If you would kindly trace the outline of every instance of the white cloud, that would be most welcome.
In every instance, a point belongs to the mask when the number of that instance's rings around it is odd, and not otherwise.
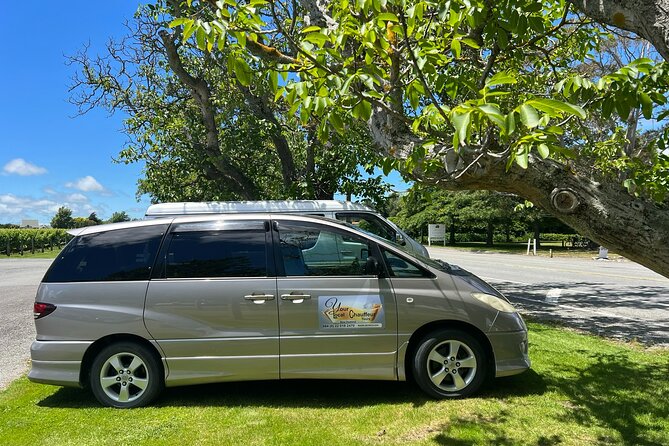
[[[47,169],[40,167],[28,162],[21,158],[17,158],[10,161],[4,166],[3,171],[6,174],[16,174],[21,176],[25,176],[40,175],[47,173]]]
[[[31,197],[22,197],[9,194],[0,195],[0,214],[8,214],[11,216],[23,216],[29,212],[33,212],[50,215],[54,213],[60,205],[53,201],[45,199],[35,199]],[[1,221],[0,223],[7,223],[7,221]]]
[[[84,195],[79,193],[75,193],[73,194],[67,195],[66,200],[72,202],[77,202],[81,203],[89,201],[88,200],[88,198]]]
[[[105,191],[105,188],[93,177],[90,175],[79,179],[75,182],[69,182],[65,184],[66,187],[75,189],[86,192],[97,191]]]

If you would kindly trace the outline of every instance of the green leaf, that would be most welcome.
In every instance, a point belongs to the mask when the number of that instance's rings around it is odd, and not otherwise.
[[[201,50],[205,50],[206,48],[206,34],[203,28],[202,27],[198,27],[195,34],[196,36],[196,41],[197,47]]]
[[[485,86],[489,88],[493,86],[505,84],[514,84],[518,82],[515,76],[507,72],[499,72],[494,75],[486,81]]]
[[[518,151],[516,155],[515,162],[523,169],[527,169],[529,162],[529,152],[525,146],[522,146]]]
[[[379,14],[378,13],[377,20],[379,22],[385,22],[389,21],[391,22],[398,23],[399,21],[398,17],[394,14],[389,12],[383,12]]]
[[[508,34],[506,32],[503,28],[498,28],[497,35],[497,42],[500,48],[503,50],[508,46],[509,40]]]
[[[233,66],[236,78],[243,86],[249,86],[251,83],[251,72],[250,68],[244,59],[238,57],[234,59],[234,64]]]
[[[329,40],[328,36],[324,35],[319,32],[314,32],[307,34],[304,38],[305,41],[313,43],[322,48],[325,43],[325,42]]]
[[[170,22],[168,26],[171,28],[173,28],[184,24],[185,23],[190,22],[188,21],[192,22],[192,19],[184,18],[176,18]]]
[[[537,150],[542,159],[546,159],[550,155],[550,151],[548,145],[544,144],[539,144],[537,148]]]
[[[335,113],[331,113],[329,116],[329,121],[333,128],[340,134],[344,132],[344,124],[340,116]]]
[[[459,40],[454,39],[451,43],[451,50],[455,58],[460,58],[461,52],[461,45]]]
[[[569,103],[547,98],[539,98],[527,101],[526,104],[533,106],[535,108],[544,112],[552,117],[554,117],[564,113],[577,116],[582,119],[586,119],[586,113],[581,107]]]
[[[320,32],[321,30],[322,29],[318,26],[309,26],[301,31],[302,34],[308,34],[314,32]]]
[[[513,111],[506,115],[505,122],[506,135],[512,135],[515,131],[516,128],[515,111]]]
[[[468,111],[464,113],[459,113],[455,112],[451,114],[450,118],[453,125],[456,131],[457,136],[460,144],[466,143],[468,132],[468,128],[471,121],[471,111]]]
[[[352,112],[354,118],[366,121],[370,118],[371,114],[371,105],[369,101],[362,100],[353,107]]]
[[[506,130],[505,116],[501,112],[498,106],[494,104],[485,104],[478,107],[482,112],[502,130]]]
[[[540,120],[537,112],[535,108],[530,105],[526,103],[520,106],[520,113],[521,121],[525,126],[529,128],[533,128],[539,125]]]
[[[641,103],[642,111],[643,115],[645,119],[652,119],[653,103],[649,95],[644,92],[639,92],[639,99]]]

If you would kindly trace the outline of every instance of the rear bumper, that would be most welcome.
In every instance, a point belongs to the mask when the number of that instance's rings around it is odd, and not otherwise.
[[[488,333],[488,337],[491,343],[495,357],[495,377],[501,377],[518,374],[523,372],[531,367],[531,362],[528,355],[528,343],[527,332],[523,330],[522,331],[506,332]]]
[[[34,341],[31,346],[31,369],[28,375],[28,379],[34,382],[53,385],[81,387],[80,376],[81,363],[85,352],[92,342],[67,341]]]

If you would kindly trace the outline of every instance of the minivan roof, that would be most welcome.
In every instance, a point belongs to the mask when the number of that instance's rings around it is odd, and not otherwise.
[[[209,202],[188,202],[162,203],[149,206],[145,214],[145,218],[153,218],[186,215],[249,213],[259,212],[266,213],[294,213],[348,211],[358,211],[375,212],[370,208],[361,204],[344,201],[332,200],[270,200],[266,201],[231,201]]]

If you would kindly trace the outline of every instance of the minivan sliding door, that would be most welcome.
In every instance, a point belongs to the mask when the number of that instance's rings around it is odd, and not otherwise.
[[[169,373],[166,384],[184,384],[233,380],[277,379],[279,375],[278,313],[269,224],[258,220],[217,221],[177,224],[165,240],[157,270],[148,288],[145,310],[146,327],[165,353]]]

